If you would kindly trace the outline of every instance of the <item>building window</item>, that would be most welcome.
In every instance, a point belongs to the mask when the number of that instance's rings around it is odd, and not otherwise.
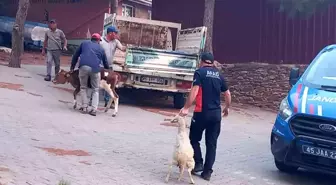
[[[152,11],[150,10],[148,10],[148,17],[151,21],[152,17]]]
[[[122,16],[130,17],[134,17],[135,16],[134,13],[134,7],[129,5],[123,4],[122,7]]]

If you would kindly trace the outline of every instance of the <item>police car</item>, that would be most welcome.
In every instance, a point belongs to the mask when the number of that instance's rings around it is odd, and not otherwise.
[[[292,87],[287,96],[282,100],[271,135],[271,149],[274,159],[276,167],[281,171],[288,172],[292,172],[300,168],[322,172],[336,174],[336,45],[330,45],[321,50],[302,75],[299,72],[299,68],[292,68],[290,74],[290,83]]]

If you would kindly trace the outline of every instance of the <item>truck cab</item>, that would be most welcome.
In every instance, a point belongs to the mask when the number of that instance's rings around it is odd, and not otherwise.
[[[322,49],[307,68],[301,75],[298,68],[292,68],[289,79],[291,88],[287,96],[281,101],[279,110],[272,131],[270,141],[272,154],[273,154],[276,167],[281,171],[286,172],[291,172],[295,171],[299,168],[327,173],[336,174],[336,45],[331,45]]]

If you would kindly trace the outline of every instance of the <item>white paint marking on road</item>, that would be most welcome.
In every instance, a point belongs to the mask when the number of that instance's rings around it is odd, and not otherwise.
[[[307,87],[305,87],[304,90],[302,98],[301,113],[306,113],[306,108],[307,100],[307,96],[309,88]]]

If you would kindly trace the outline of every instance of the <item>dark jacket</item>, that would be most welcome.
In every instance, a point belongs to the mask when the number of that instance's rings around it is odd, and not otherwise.
[[[96,42],[92,41],[83,41],[75,53],[72,58],[71,68],[69,69],[74,70],[75,67],[77,63],[79,56],[80,58],[79,67],[84,66],[88,66],[92,68],[92,72],[97,73],[95,72],[100,72],[100,66],[101,60],[103,64],[105,69],[109,69],[109,67],[104,49]]]
[[[197,93],[196,99],[196,103],[195,112],[206,112],[208,111],[221,109],[221,102],[220,100],[221,92],[224,92],[228,90],[228,87],[224,78],[220,73],[219,70],[214,67],[207,66],[199,68],[195,71],[194,76],[193,86],[199,86],[198,95]]]

